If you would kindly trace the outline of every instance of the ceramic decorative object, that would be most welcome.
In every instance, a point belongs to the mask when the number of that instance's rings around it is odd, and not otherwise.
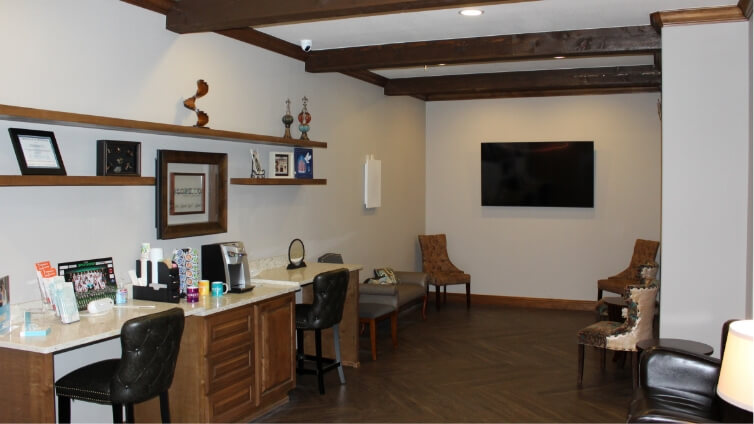
[[[303,104],[302,111],[298,114],[299,128],[301,132],[300,140],[309,140],[307,133],[310,129],[309,124],[311,120],[311,116],[307,109],[308,98],[306,96],[302,98]]]
[[[290,109],[290,99],[287,99],[285,103],[286,103],[286,114],[282,117],[282,121],[285,126],[285,131],[283,137],[286,138],[292,138],[290,130],[290,125],[294,122],[294,118],[291,114]]]
[[[196,107],[196,100],[202,97],[208,93],[208,84],[203,80],[201,79],[197,81],[197,90],[195,95],[188,98],[183,102],[184,106],[188,109],[194,111],[197,115],[197,123],[193,126],[198,127],[205,127],[209,120],[208,115]]]
[[[250,149],[252,169],[251,170],[251,178],[265,178],[265,170],[262,168],[258,152],[254,149]]]

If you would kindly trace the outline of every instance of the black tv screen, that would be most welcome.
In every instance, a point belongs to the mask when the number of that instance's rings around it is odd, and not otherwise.
[[[594,206],[594,143],[590,141],[570,141],[566,142],[487,142],[481,144],[481,190],[483,206],[579,207],[590,208]]]

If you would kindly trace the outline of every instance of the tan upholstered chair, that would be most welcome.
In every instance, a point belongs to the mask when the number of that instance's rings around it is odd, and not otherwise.
[[[582,329],[578,333],[578,386],[582,384],[585,345],[593,346],[601,349],[601,369],[605,368],[606,350],[631,352],[632,370],[637,368],[638,353],[636,345],[640,340],[653,338],[653,325],[657,291],[657,286],[653,280],[647,285],[628,286],[624,295],[627,306],[625,322],[609,321],[599,321]]]
[[[628,267],[620,273],[605,279],[598,280],[598,300],[601,299],[604,291],[620,294],[624,293],[625,289],[630,285],[635,285],[640,283],[639,267],[645,264],[654,262],[660,243],[656,241],[637,239],[635,243],[633,255],[630,263]]]
[[[422,253],[422,271],[428,275],[428,279],[427,292],[429,292],[429,285],[434,285],[436,289],[436,306],[439,310],[440,302],[440,286],[444,288],[444,293],[443,300],[447,302],[447,285],[458,284],[465,284],[466,288],[466,303],[468,309],[470,306],[470,275],[457,268],[449,259],[447,252],[445,233],[435,235],[419,235],[418,237]]]

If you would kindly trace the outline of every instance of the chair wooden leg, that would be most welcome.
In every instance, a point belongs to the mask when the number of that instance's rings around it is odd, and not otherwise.
[[[596,300],[601,300],[603,295],[603,290],[598,288],[598,299]]]
[[[447,305],[447,285],[444,285],[443,288],[443,304],[446,305]]]
[[[582,384],[583,375],[584,361],[584,345],[582,344],[578,344],[578,369],[577,384],[580,388]]]
[[[375,362],[377,360],[376,341],[376,320],[374,319],[370,319],[369,324],[370,330],[370,334],[371,350],[372,358]]]
[[[427,307],[428,297],[425,292],[425,295],[423,299],[423,303],[421,312],[423,321],[424,320],[426,320],[426,311]]]
[[[606,357],[607,349],[605,348],[600,348],[600,362],[601,370],[605,370],[606,366]]]
[[[396,347],[398,346],[397,327],[398,318],[398,314],[397,310],[393,312],[392,312],[390,316],[391,326],[391,333],[393,346]]]
[[[438,285],[436,285],[436,302],[435,300],[436,305],[436,309],[439,310],[440,308],[440,302],[441,298],[440,297],[440,286]]]
[[[636,351],[631,352],[631,356],[632,376],[633,388],[636,389],[638,385],[638,364],[639,354],[638,350]]]
[[[466,299],[467,309],[470,309],[470,283],[466,283]]]
[[[65,396],[58,396],[58,419],[59,423],[70,423],[71,421],[70,415],[71,399]]]
[[[171,422],[170,418],[170,414],[169,401],[168,391],[165,391],[160,394],[160,410],[162,423],[169,423]]]

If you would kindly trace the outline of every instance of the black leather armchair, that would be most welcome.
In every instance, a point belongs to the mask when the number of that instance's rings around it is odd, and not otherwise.
[[[653,348],[642,353],[640,365],[639,387],[634,391],[634,396],[629,408],[628,422],[708,422],[721,421],[721,399],[715,394],[720,367],[720,360],[716,358],[692,353],[661,348]]]

